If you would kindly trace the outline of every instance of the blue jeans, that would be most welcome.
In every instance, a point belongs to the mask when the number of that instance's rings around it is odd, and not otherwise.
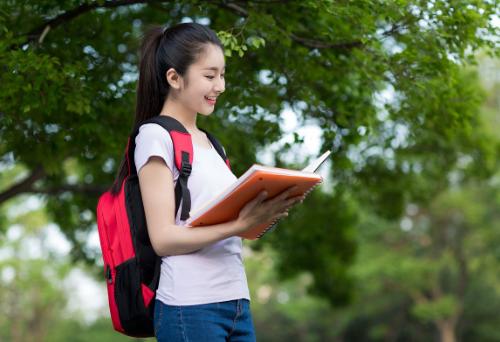
[[[256,341],[249,300],[244,298],[240,299],[206,304],[174,306],[165,304],[157,299],[155,300],[154,315],[154,326],[156,338],[160,342],[194,342],[205,341],[209,342],[236,341],[252,342]]]

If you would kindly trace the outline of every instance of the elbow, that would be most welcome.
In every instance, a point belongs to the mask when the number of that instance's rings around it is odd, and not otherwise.
[[[157,244],[153,242],[152,243],[152,247],[156,255],[158,255],[160,257],[164,257],[169,255],[165,249],[164,250],[163,246]]]
[[[169,231],[170,229],[166,229],[162,234],[151,234],[150,237],[151,246],[156,254],[161,257],[172,255],[172,250],[173,245],[171,237],[172,235]]]
[[[172,244],[167,241],[158,242],[154,243],[152,240],[152,246],[154,251],[158,256],[162,257],[174,255]]]
[[[185,254],[190,253],[197,250],[201,248],[196,243],[192,241],[190,242],[185,235],[186,234],[185,229],[175,225],[171,225],[161,230],[157,230],[157,232],[162,232],[151,237],[151,242],[153,249],[157,255],[161,257]]]

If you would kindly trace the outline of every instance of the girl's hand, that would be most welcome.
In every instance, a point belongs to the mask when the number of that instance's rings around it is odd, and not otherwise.
[[[288,198],[293,191],[297,190],[298,186],[292,186],[274,197],[270,199],[266,200],[267,196],[267,192],[263,191],[241,209],[238,217],[236,221],[236,234],[240,234],[252,228],[261,223],[273,221],[280,218],[288,216],[288,211],[291,206],[303,200],[305,196],[301,195]]]

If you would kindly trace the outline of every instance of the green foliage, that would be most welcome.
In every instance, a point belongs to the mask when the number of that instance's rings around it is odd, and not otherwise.
[[[52,257],[42,248],[43,228],[48,222],[43,208],[31,210],[21,207],[21,203],[25,202],[23,197],[17,197],[17,204],[13,200],[3,207],[1,211],[12,232],[8,238],[2,237],[0,241],[0,249],[2,253],[0,261],[0,341],[21,341],[33,339],[34,335],[42,341],[47,336],[50,326],[56,324],[63,314],[68,298],[62,294],[64,287],[61,281],[67,276],[71,269],[71,264]],[[17,208],[17,214],[6,215],[6,210]]]
[[[101,318],[91,324],[86,324],[73,318],[67,318],[61,320],[50,332],[47,337],[47,341],[56,342],[62,342],[70,340],[77,342],[85,342],[100,341],[115,342],[136,341],[134,342],[149,341],[154,341],[154,338],[132,338],[119,333],[112,329],[112,323],[110,319]]]
[[[431,302],[427,302],[417,303],[413,308],[412,312],[420,319],[424,321],[428,321],[433,322],[450,317],[457,311],[458,307],[457,300],[452,296],[447,295]]]
[[[355,329],[360,326],[365,330],[380,329],[381,325],[387,328],[383,336],[398,336],[413,340],[429,340],[441,324],[447,321],[459,338],[477,340],[492,340],[498,335],[489,328],[498,324],[498,318],[489,312],[499,307],[499,279],[496,270],[500,259],[496,252],[500,236],[498,232],[498,187],[492,187],[485,183],[472,183],[444,191],[425,207],[413,206],[408,207],[404,223],[395,225],[364,212],[359,229],[359,253],[352,273],[356,282],[356,297],[351,307],[347,310],[363,321],[351,321],[346,330]],[[363,311],[360,318],[357,314],[359,310]]]
[[[92,264],[98,255],[84,246],[88,235],[95,227],[95,211],[98,195],[110,185],[122,158],[127,136],[132,128],[140,37],[150,23],[171,25],[188,18],[203,22],[207,19],[223,41],[227,58],[226,91],[214,113],[208,118],[200,118],[199,125],[221,138],[237,176],[256,161],[256,153],[283,136],[278,120],[282,109],[290,107],[298,114],[300,123],[314,122],[322,129],[322,150],[333,149],[331,176],[336,189],[328,189],[332,196],[316,193],[292,217],[280,224],[276,237],[270,236],[261,244],[274,244],[280,253],[279,273],[286,278],[307,270],[314,274],[312,292],[328,298],[331,303],[346,303],[353,282],[348,270],[355,253],[355,233],[360,208],[372,211],[387,219],[396,220],[403,215],[409,201],[422,205],[448,187],[452,179],[483,179],[491,176],[498,166],[499,145],[494,130],[485,135],[486,125],[478,116],[478,106],[484,99],[473,73],[463,70],[480,48],[498,55],[497,31],[489,19],[499,11],[492,1],[464,0],[460,2],[415,0],[338,2],[329,0],[273,2],[251,1],[236,4],[189,1],[110,6],[109,2],[101,1],[88,8],[87,2],[43,0],[34,2],[4,1],[0,4],[0,83],[0,158],[2,166],[26,169],[28,174],[18,178],[0,177],[0,194],[40,193],[46,201],[49,214],[74,245],[72,257]]]
[[[338,192],[331,196],[319,191],[313,191],[302,206],[292,211],[290,216],[278,224],[273,232],[267,234],[265,239],[259,240],[256,244],[268,244],[276,250],[279,256],[276,262],[276,267],[279,275],[284,278],[290,278],[305,270],[313,276],[313,282],[310,286],[311,293],[326,298],[333,304],[346,304],[349,299],[352,282],[348,269],[353,259],[355,252],[355,243],[356,207],[352,200],[344,193]]]

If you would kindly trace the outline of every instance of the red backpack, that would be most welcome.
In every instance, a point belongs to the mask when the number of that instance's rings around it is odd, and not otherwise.
[[[135,139],[139,131],[139,125],[133,132],[128,140],[125,157],[128,168],[128,173],[121,185],[119,193],[115,195],[108,191],[100,196],[97,207],[97,223],[104,265],[111,319],[115,330],[132,337],[154,337],[153,323],[154,299],[159,280],[161,259],[153,250],[148,234],[137,173],[134,161]],[[158,124],[168,131],[173,141],[175,165],[180,173],[175,189],[176,207],[175,213],[179,211],[182,199],[181,220],[188,219],[191,205],[190,195],[187,183],[192,168],[193,152],[191,136],[181,123],[171,117],[165,116],[156,116],[142,123],[154,123]],[[230,164],[221,145],[212,135],[203,130],[207,135],[212,144],[230,169]]]

